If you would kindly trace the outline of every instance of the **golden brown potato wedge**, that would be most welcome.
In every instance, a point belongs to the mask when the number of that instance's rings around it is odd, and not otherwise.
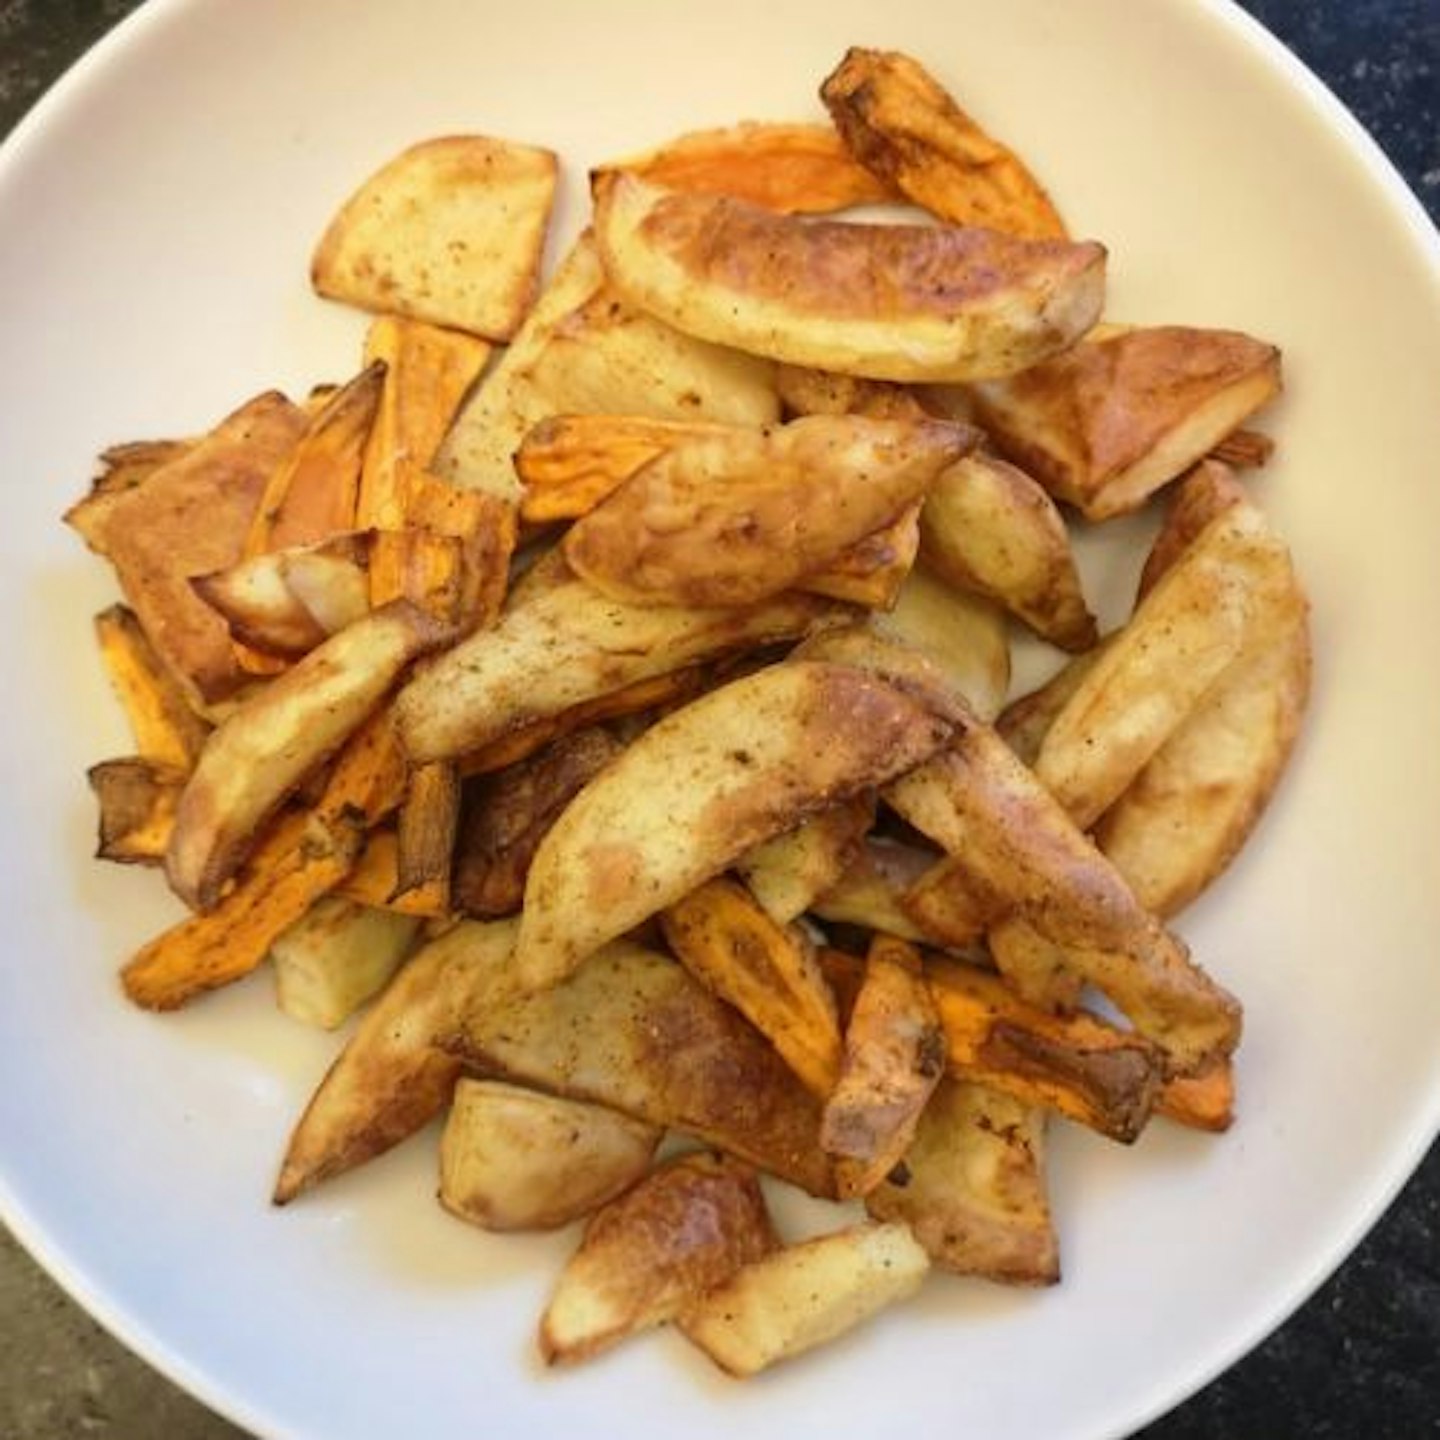
[[[1046,492],[1019,468],[980,452],[963,458],[942,472],[928,492],[921,514],[921,553],[930,569],[949,584],[995,599],[1040,636],[1071,652],[1089,648],[1097,637],[1096,620],[1086,604],[1065,524]]]
[[[730,1006],[713,995],[672,958],[628,941],[616,941],[599,950],[559,985],[516,1000],[472,1004],[446,1046],[479,1073],[606,1105],[646,1122],[688,1134],[819,1196],[833,1196],[832,1167],[818,1145],[820,1105],[765,1039]],[[514,986],[513,964],[506,964],[505,983]]]
[[[1100,520],[1138,508],[1150,494],[1181,474],[1280,392],[1280,356],[1275,347],[1238,332],[1167,326],[1133,329],[1104,340],[1084,342],[1019,374],[976,385],[972,391],[979,421],[1003,451],[1058,498],[1074,505],[1089,519]]]
[[[785,217],[733,199],[673,192],[623,173],[602,180],[596,194],[596,238],[609,281],[624,298],[684,332],[777,360],[872,378],[902,381],[960,381],[1012,374],[1064,349],[1093,325],[1103,304],[1105,251],[1099,244],[1024,240],[972,227],[864,224]]]
[[[389,1149],[420,1129],[444,1107],[462,1070],[461,1062],[436,1043],[457,1028],[473,996],[483,1003],[500,987],[513,948],[514,925],[462,922],[420,949],[400,970],[366,1013],[309,1101],[290,1138],[273,1194],[274,1204],[284,1205],[312,1186],[355,1167]]]
[[[729,652],[800,636],[814,625],[847,612],[834,603],[806,595],[784,595],[745,609],[636,606],[605,599],[570,571],[558,554],[541,561],[513,596],[493,628],[475,633],[419,672],[402,690],[398,704],[404,743],[416,761],[459,757],[498,741],[531,722],[544,720],[633,685]]]
[[[242,559],[220,571],[194,577],[191,582],[205,603],[220,614],[237,642],[270,656],[293,658],[305,654],[333,634],[363,617],[370,608],[369,538],[349,532],[318,543],[264,553]]]
[[[904,1224],[869,1222],[777,1250],[740,1268],[731,1279],[706,1293],[679,1318],[683,1333],[725,1372],[738,1377],[753,1374],[835,1338],[917,1291],[929,1270],[929,1258]]]
[[[1174,1078],[1166,1083],[1157,1102],[1157,1113],[1174,1122],[1193,1128],[1214,1132],[1224,1132],[1234,1121],[1235,1081],[1233,1062],[1228,1058],[1215,1063],[1194,1075]]]
[[[1021,762],[1032,767],[1055,717],[1062,711],[1109,644],[1111,635],[1101,639],[1091,650],[1070,657],[1050,678],[1033,690],[1008,703],[993,722],[997,731]]]
[[[733,126],[687,133],[649,152],[603,165],[593,172],[591,181],[620,170],[675,190],[732,196],[780,213],[823,213],[894,199],[892,191],[853,158],[833,129],[821,124],[745,121]]]
[[[661,912],[661,930],[671,951],[704,986],[733,1006],[768,1040],[809,1089],[823,1100],[830,1094],[841,1072],[842,1042],[834,998],[804,939],[772,920],[743,885],[721,876],[699,886]]]
[[[788,925],[809,909],[815,898],[835,884],[855,860],[875,815],[874,796],[864,794],[814,814],[794,828],[758,845],[737,858],[734,867],[761,908],[779,925]]]
[[[408,148],[367,179],[334,216],[312,257],[311,278],[317,293],[374,311],[400,314],[499,340],[511,338],[533,300],[558,172],[557,156],[547,149],[481,135],[453,135],[432,139]]]
[[[95,616],[96,638],[107,675],[122,706],[140,758],[188,772],[202,750],[211,728],[192,708],[179,682],[163,661],[132,610],[118,603]]]
[[[1137,606],[1215,518],[1225,510],[1248,500],[1248,493],[1230,465],[1216,460],[1212,456],[1203,460],[1192,469],[1168,492],[1164,519],[1146,556],[1137,588],[1136,602]]]
[[[523,900],[526,876],[541,839],[572,797],[623,748],[606,730],[596,726],[575,730],[500,773],[475,779],[468,784],[460,833],[456,844],[452,900],[459,911],[480,918],[494,918],[518,911]]]
[[[778,1242],[753,1170],[728,1158],[691,1153],[669,1162],[592,1217],[576,1252],[567,1263],[540,1324],[539,1346],[546,1363],[571,1363],[591,1357],[633,1333],[674,1320],[684,1309],[751,1261],[772,1252]]]
[[[725,868],[742,853],[814,812],[913,767],[946,741],[950,726],[925,704],[863,671],[820,661],[797,661],[760,670],[705,695],[651,727],[576,797],[541,843],[528,877],[516,969],[524,984],[537,989],[554,983],[605,941],[628,930]]]
[[[943,943],[920,927],[903,905],[903,897],[914,881],[931,869],[939,857],[938,852],[871,835],[846,871],[811,903],[810,909],[819,920],[851,925],[918,943]]]
[[[803,366],[781,363],[776,366],[776,388],[785,408],[792,416],[856,414],[878,419],[950,418],[928,410],[915,391],[897,383],[875,380]]]
[[[864,977],[845,1028],[843,1068],[822,1112],[821,1146],[836,1159],[837,1192],[842,1199],[869,1195],[894,1168],[910,1147],[918,1121],[946,1068],[946,1042],[917,950],[895,937],[876,936],[869,947]]]
[[[872,173],[942,220],[959,225],[984,227],[1030,238],[1065,238],[1066,229],[1047,193],[1016,154],[986,133],[915,59],[898,52],[852,47],[821,87],[820,95],[850,152]]]
[[[486,1229],[499,1232],[555,1229],[585,1216],[630,1188],[648,1172],[663,1131],[605,1107],[543,1094],[502,1082],[461,1077],[456,1085],[440,1143],[439,1200],[452,1214]]]
[[[193,590],[189,577],[224,569],[239,559],[268,477],[297,443],[307,424],[304,412],[273,391],[248,402],[180,456],[152,471],[143,482],[115,496],[96,525],[97,541],[113,561],[122,588],[152,645],[195,706],[232,698],[251,678],[238,664],[225,622]]]
[[[998,1091],[944,1077],[919,1118],[915,1136],[895,1177],[880,1184],[866,1196],[866,1209],[875,1219],[905,1223],[939,1269],[1009,1284],[1048,1285],[1060,1280],[1059,1247],[1047,1194],[1043,1155],[1043,1112]]]
[[[564,554],[573,569],[610,598],[640,604],[751,605],[791,587],[821,569],[925,495],[939,473],[974,446],[975,432],[940,421],[876,421],[854,416],[812,416],[773,429],[698,436],[665,451],[574,524],[564,540]]]
[[[166,763],[141,757],[128,757],[100,762],[87,770],[87,779],[100,807],[96,857],[120,863],[162,864],[173,821],[175,808],[188,772]]]
[[[81,536],[92,551],[102,556],[108,556],[104,533],[108,511],[120,496],[139,485],[161,466],[179,458],[193,446],[193,440],[128,441],[109,447],[99,455],[99,468],[86,495],[66,509],[61,519]]]
[[[321,761],[331,754],[376,710],[408,661],[449,638],[446,629],[409,602],[396,601],[331,637],[239,709],[210,737],[181,796],[165,867],[171,886],[193,909],[208,910],[218,901],[224,883],[238,868],[264,821]]]

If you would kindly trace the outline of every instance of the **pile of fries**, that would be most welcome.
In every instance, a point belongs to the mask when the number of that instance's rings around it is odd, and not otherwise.
[[[410,1137],[442,1113],[440,1200],[455,1215],[494,1232],[586,1224],[538,1328],[547,1361],[584,1359],[645,1328],[671,1321],[728,1373],[745,1376],[824,1341],[913,1292],[931,1269],[1023,1286],[1057,1281],[1060,1253],[1045,1183],[1045,1129],[1055,1115],[1127,1144],[1155,1117],[1219,1132],[1230,1124],[1241,1007],[1191,956],[1172,921],[1227,866],[1255,827],[1290,756],[1310,689],[1307,604],[1287,554],[1238,472],[1266,461],[1272,443],[1243,425],[1280,390],[1278,350],[1238,332],[1108,322],[1103,245],[1074,239],[1032,172],[908,56],[852,49],[819,89],[833,124],[756,123],[697,133],[592,172],[592,222],[548,278],[540,272],[559,164],[545,149],[474,135],[419,143],[371,176],[340,210],[313,254],[314,288],[374,314],[355,377],[302,399],[256,396],[200,437],[116,446],[67,520],[114,569],[124,599],[96,619],[100,651],[134,730],[134,753],[93,767],[103,859],[158,867],[190,913],[124,964],[123,989],[138,1006],[167,1011],[270,964],[283,1011],[350,1035],[295,1127],[273,1195],[282,1204]],[[1071,532],[1153,504],[1166,506],[1129,618],[1102,637],[1071,553]],[[842,1203],[832,1232],[794,1244],[776,1231],[765,1188],[777,1182]],[[1018,626],[1064,661],[1039,691],[1010,699],[1010,635]],[[839,214],[873,204],[909,208],[902,219]]]

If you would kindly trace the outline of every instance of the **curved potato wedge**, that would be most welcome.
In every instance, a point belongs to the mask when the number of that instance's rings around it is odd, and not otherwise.
[[[815,661],[794,661],[758,671],[698,699],[650,728],[578,795],[540,845],[528,877],[516,969],[523,984],[537,990],[556,982],[607,940],[622,934],[728,866],[741,853],[824,807],[915,766],[945,742],[951,727],[927,705],[859,669]]]
[[[942,220],[959,225],[981,226],[1031,238],[1065,237],[1065,226],[1049,197],[1019,157],[980,128],[918,62],[901,53],[852,47],[821,87],[821,97],[849,150],[875,175]]]
[[[925,495],[942,471],[972,448],[976,437],[970,428],[933,420],[880,421],[851,416],[812,416],[772,429],[735,431],[686,440],[655,458],[571,527],[562,545],[570,566],[609,598],[640,604],[737,605],[758,603],[814,574]]]
[[[835,883],[854,861],[875,818],[874,796],[867,793],[815,813],[798,826],[750,849],[737,859],[735,866],[759,905],[777,924],[788,925],[810,908],[813,901]]]
[[[624,297],[684,332],[777,360],[878,379],[948,382],[1009,375],[1073,344],[1099,317],[1104,291],[1105,249],[1094,242],[1027,241],[983,229],[798,220],[723,197],[682,194],[624,174],[606,178],[596,189],[596,239],[610,282]]]
[[[327,640],[246,703],[210,736],[179,800],[166,860],[167,876],[174,891],[196,910],[208,910],[218,901],[223,884],[238,868],[264,821],[319,762],[332,753],[372,714],[409,660],[447,639],[450,630],[407,601],[397,601],[371,614]]]

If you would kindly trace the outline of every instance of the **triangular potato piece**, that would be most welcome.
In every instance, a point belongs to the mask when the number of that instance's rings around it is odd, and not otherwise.
[[[375,312],[396,313],[504,341],[514,334],[534,297],[559,164],[550,150],[480,135],[438,137],[407,149],[365,181],[330,222],[312,259],[312,282],[319,293]]]

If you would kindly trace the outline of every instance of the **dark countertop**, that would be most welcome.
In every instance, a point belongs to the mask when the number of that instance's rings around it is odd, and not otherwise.
[[[1215,1437],[1315,1437],[1320,1440],[1440,1434],[1440,1152],[1435,1146],[1389,1212],[1330,1282],[1279,1332],[1205,1391],[1144,1431],[1144,1440],[1211,1440]],[[243,1434],[156,1375],[91,1321],[0,1230],[0,1435],[9,1440],[54,1440],[83,1435],[118,1440],[162,1435],[168,1440],[230,1440]],[[1356,114],[1405,176],[1433,218],[1440,222],[1440,0],[1246,0],[1245,7],[1299,54]],[[133,8],[136,0],[0,0],[0,136],[7,132],[64,68]]]

